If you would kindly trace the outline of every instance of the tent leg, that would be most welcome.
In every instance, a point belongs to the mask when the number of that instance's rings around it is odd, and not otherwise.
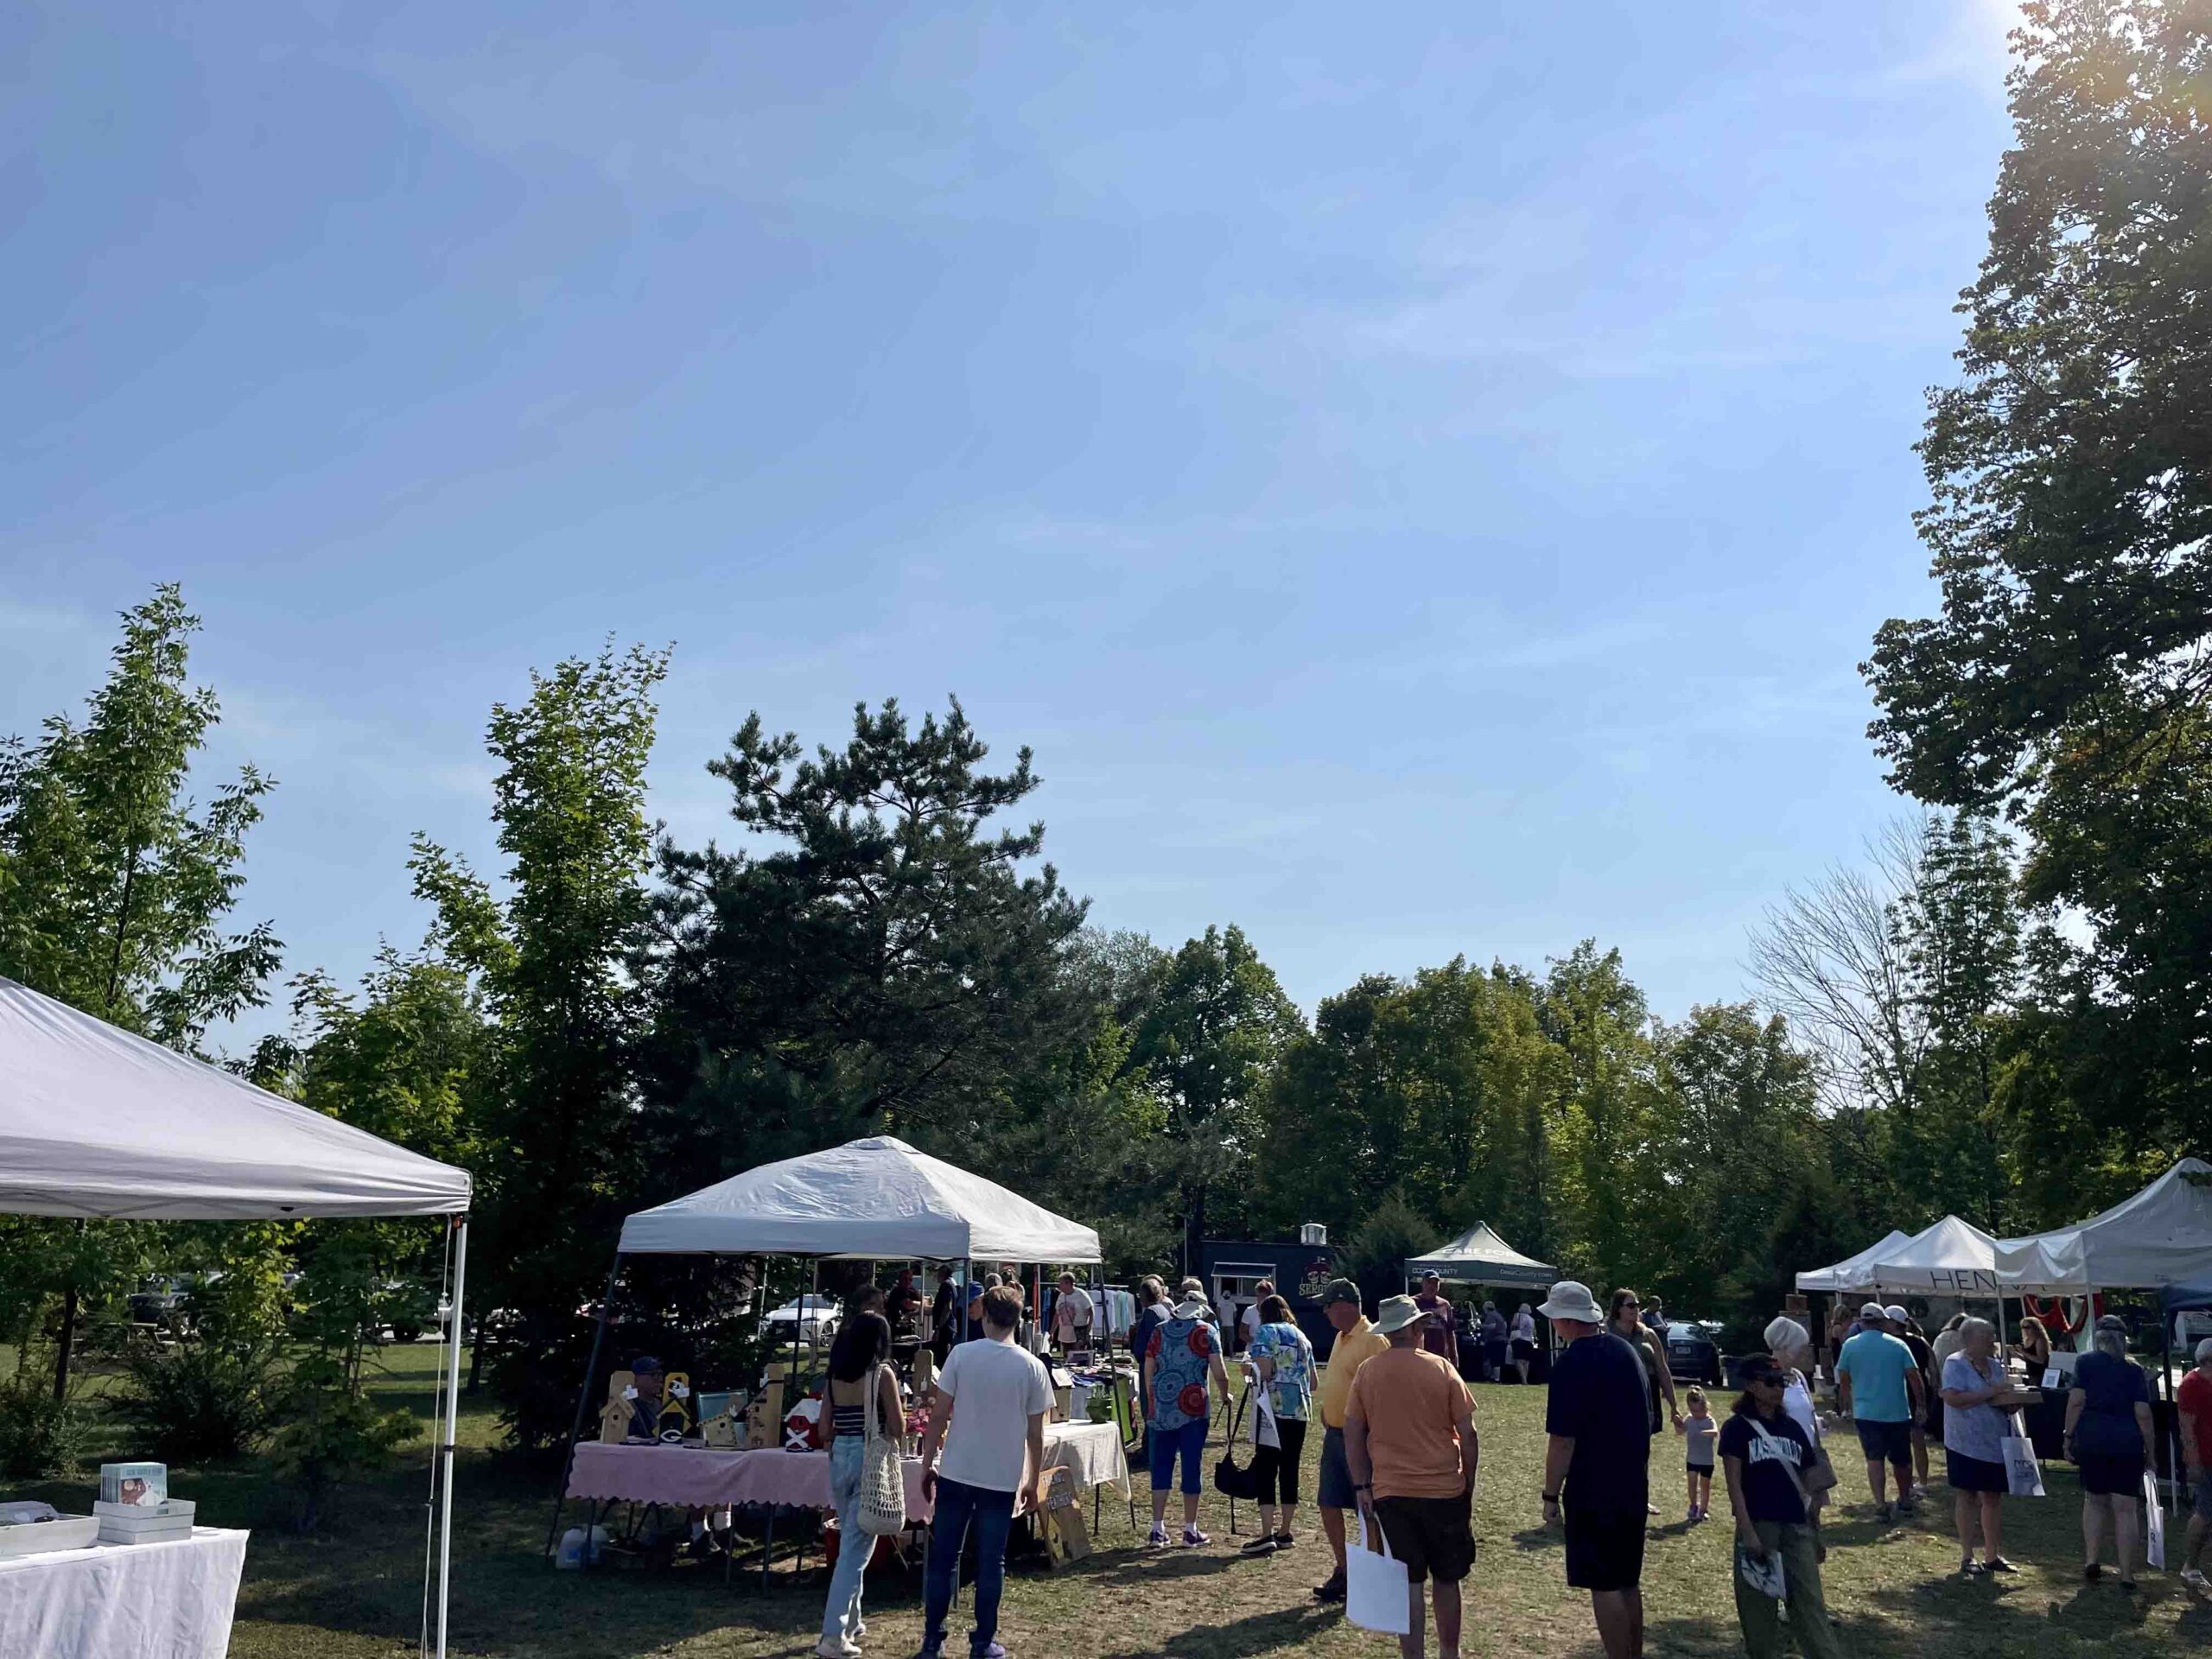
[[[440,1544],[436,1653],[438,1659],[445,1659],[447,1649],[450,1576],[452,1499],[455,1467],[462,1332],[464,1327],[465,1284],[469,1222],[465,1212],[454,1220],[455,1251],[453,1295],[449,1322],[445,1429],[438,1454],[442,1464],[439,1527]]]
[[[548,1559],[553,1555],[559,1524],[565,1504],[566,1484],[573,1467],[575,1446],[581,1438],[593,1381],[595,1376],[607,1329],[613,1290],[623,1258],[619,1249],[610,1268],[600,1302],[592,1348],[580,1389],[571,1431],[564,1454],[563,1470],[556,1492],[556,1503],[542,1554]]]

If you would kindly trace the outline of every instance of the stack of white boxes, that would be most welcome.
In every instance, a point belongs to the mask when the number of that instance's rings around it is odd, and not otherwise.
[[[100,1497],[92,1507],[99,1523],[98,1541],[103,1544],[137,1544],[190,1538],[193,1529],[194,1503],[168,1498],[166,1465],[151,1462],[103,1464],[100,1470]]]
[[[189,1500],[170,1499],[154,1506],[96,1502],[93,1508],[99,1522],[99,1541],[103,1544],[137,1544],[189,1538],[192,1535],[194,1504]]]

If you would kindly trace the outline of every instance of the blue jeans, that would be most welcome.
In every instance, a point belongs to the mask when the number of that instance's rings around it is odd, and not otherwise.
[[[877,1540],[859,1529],[855,1520],[862,1467],[864,1441],[859,1437],[840,1433],[832,1443],[829,1456],[832,1505],[839,1519],[839,1554],[826,1597],[821,1633],[824,1641],[856,1640],[855,1631],[861,1621],[863,1573]]]
[[[1185,1495],[1204,1491],[1201,1465],[1209,1424],[1205,1417],[1190,1421],[1176,1429],[1151,1429],[1148,1452],[1152,1489],[1154,1492],[1168,1491],[1172,1484],[1175,1463],[1179,1453],[1182,1465],[1181,1489]]]
[[[981,1654],[995,1642],[1004,1579],[1005,1554],[1017,1494],[975,1487],[940,1476],[937,1478],[934,1513],[925,1572],[924,1651],[934,1654],[941,1648],[966,1535],[971,1523],[976,1531],[978,1560],[975,1584],[975,1624],[970,1639],[971,1653]]]

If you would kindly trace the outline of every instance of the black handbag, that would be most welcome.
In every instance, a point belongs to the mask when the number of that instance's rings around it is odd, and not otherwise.
[[[1249,1501],[1256,1497],[1258,1488],[1257,1474],[1250,1465],[1240,1465],[1236,1460],[1235,1452],[1245,1404],[1249,1394],[1249,1387],[1240,1397],[1231,1423],[1223,1456],[1215,1465],[1214,1484],[1217,1491],[1228,1497]]]

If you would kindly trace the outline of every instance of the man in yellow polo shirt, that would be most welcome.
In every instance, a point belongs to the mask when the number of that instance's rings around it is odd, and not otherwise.
[[[1344,1441],[1346,1411],[1355,1373],[1366,1360],[1389,1349],[1389,1338],[1375,1332],[1362,1310],[1359,1289],[1352,1281],[1339,1278],[1330,1281],[1322,1296],[1325,1314],[1338,1334],[1324,1370],[1319,1397],[1324,1431],[1317,1494],[1321,1521],[1334,1557],[1334,1571],[1313,1593],[1322,1602],[1341,1602],[1345,1597],[1345,1510],[1357,1508],[1357,1497],[1346,1460]]]

